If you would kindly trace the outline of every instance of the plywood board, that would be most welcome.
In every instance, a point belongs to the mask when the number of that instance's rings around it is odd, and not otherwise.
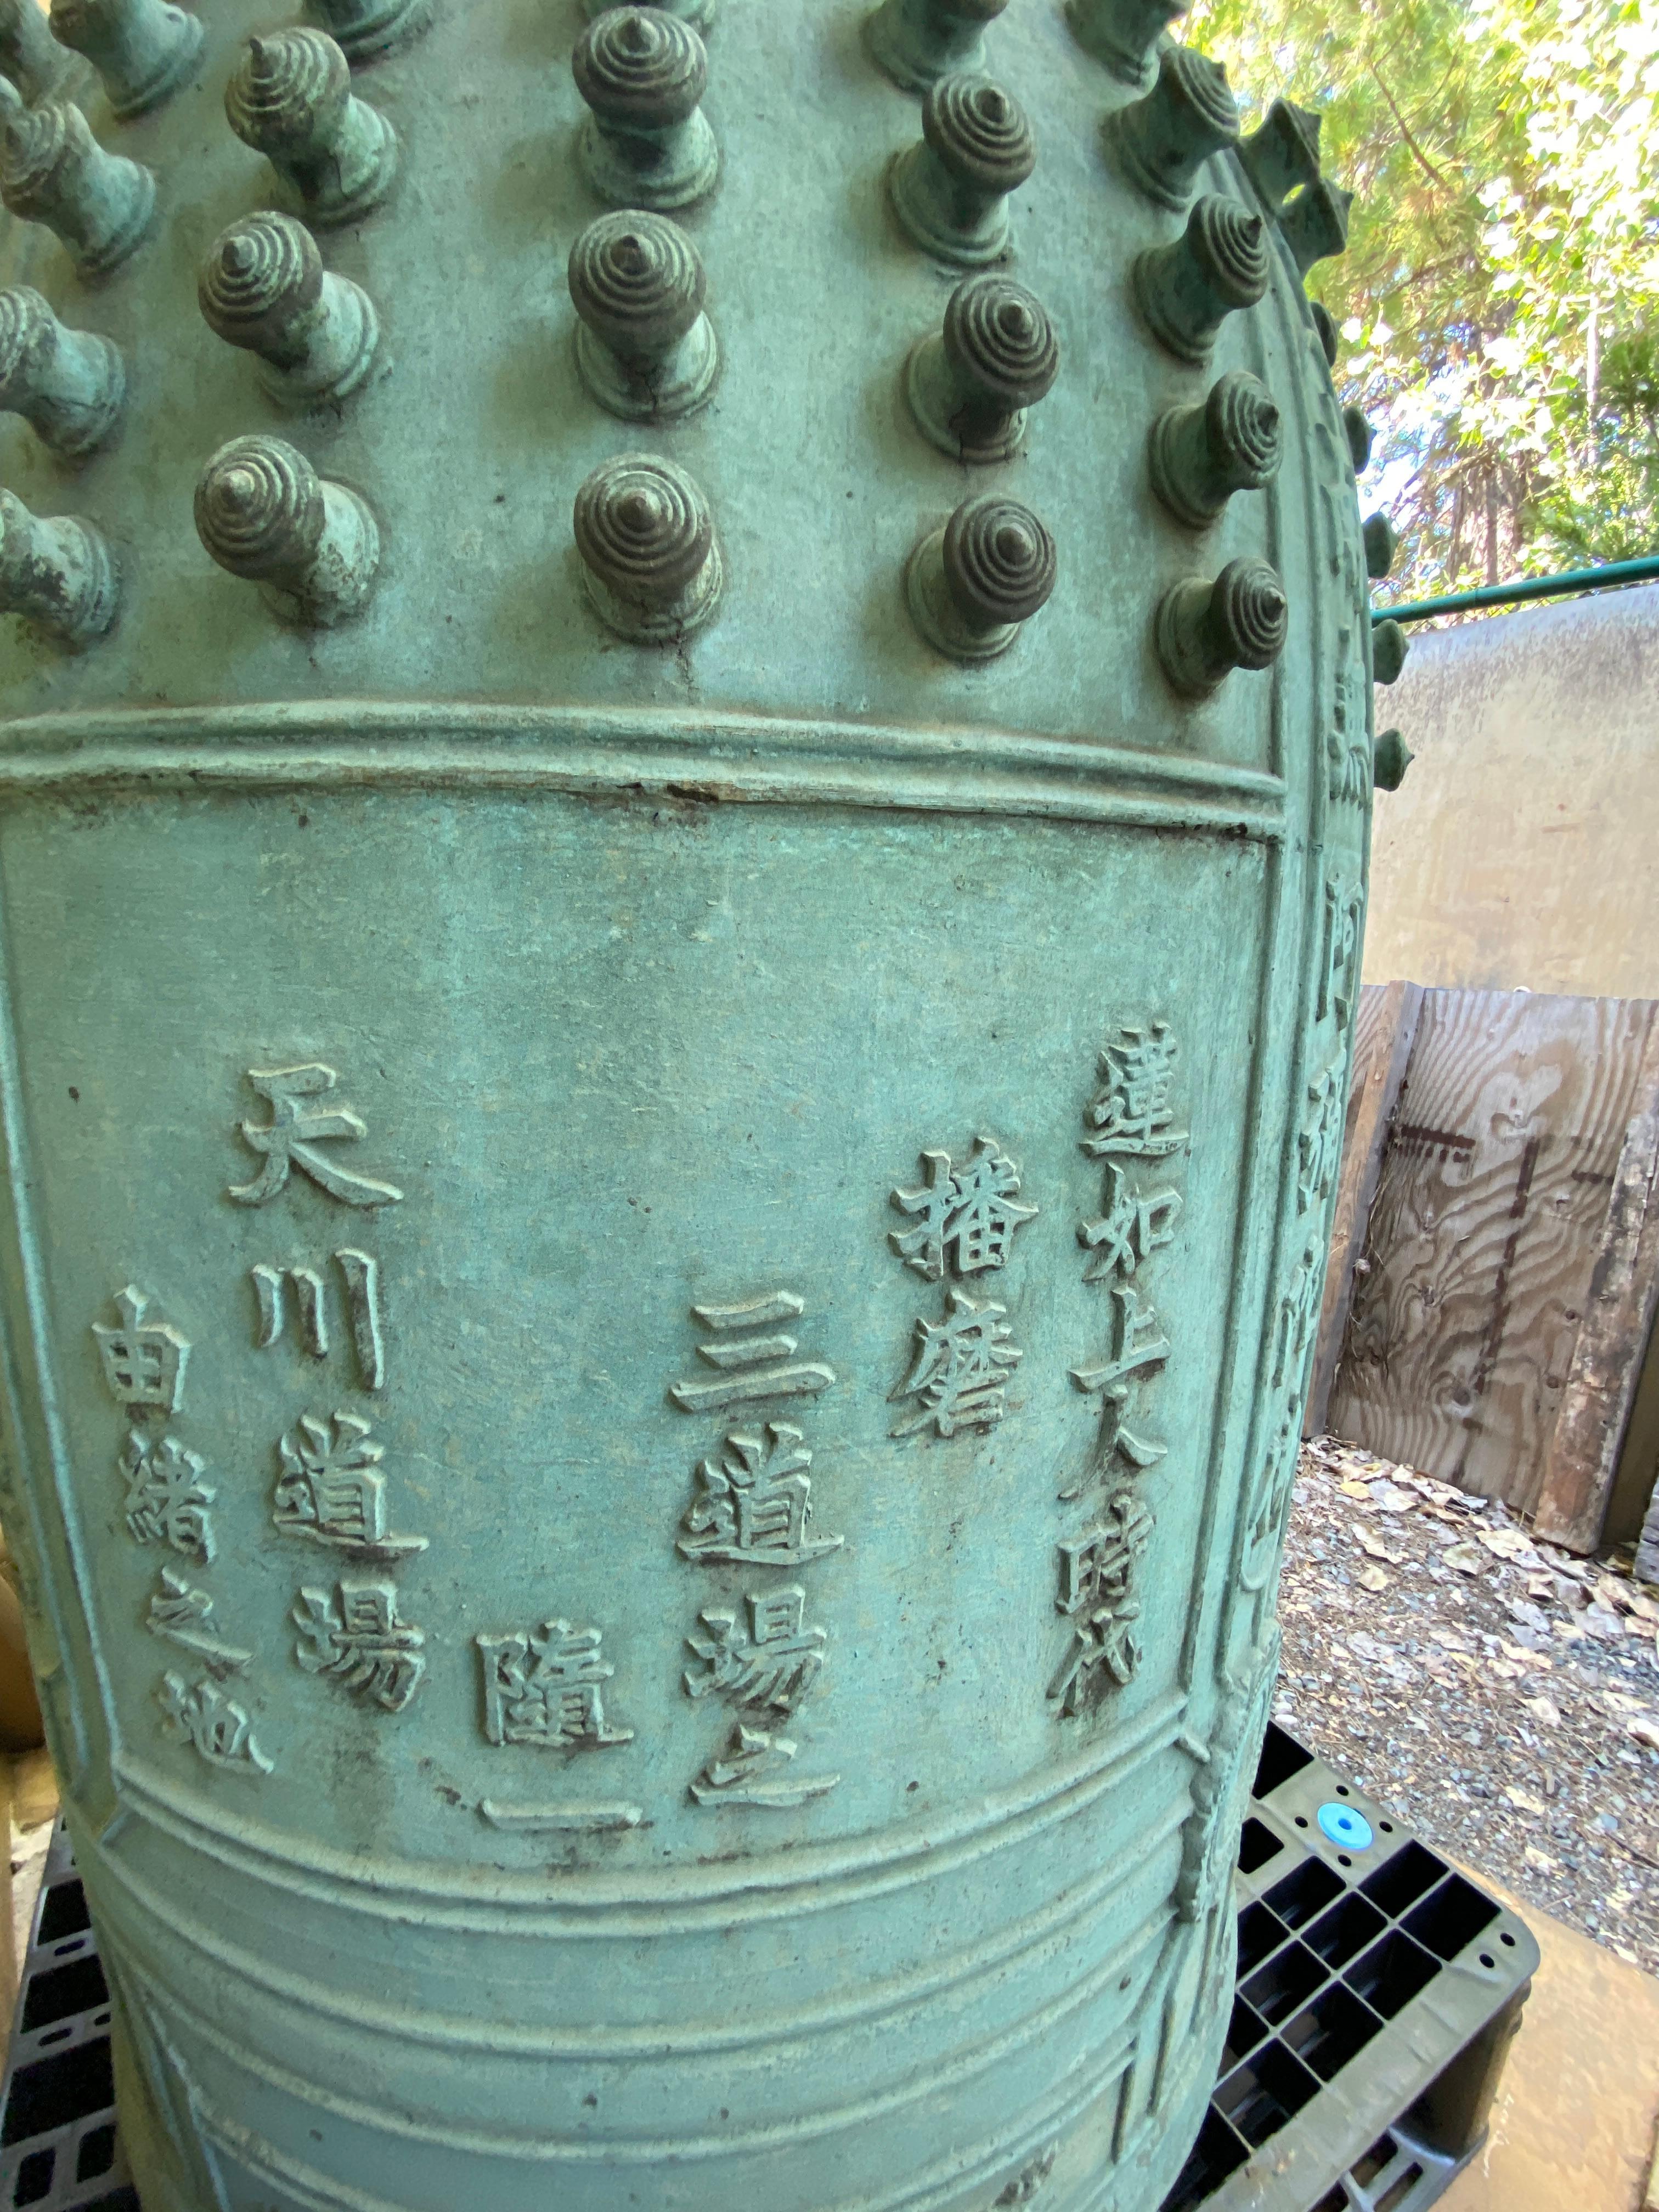
[[[1357,1015],[1353,1062],[1347,1104],[1342,1163],[1324,1286],[1318,1337],[1304,1423],[1304,1437],[1322,1433],[1346,1334],[1355,1279],[1399,1095],[1413,1045],[1423,995],[1423,987],[1403,981],[1363,988]]]
[[[1659,1171],[1659,1024],[1655,1024],[1638,1079],[1637,1110],[1628,1127],[1572,1364],[1545,1460],[1535,1510],[1537,1533],[1571,1549],[1588,1553],[1600,1541],[1659,1295],[1659,1206],[1655,1204]]]
[[[1333,1430],[1386,1455],[1529,1511],[1534,1507],[1577,1342],[1654,1018],[1656,1002],[1431,990],[1424,995],[1414,1046],[1382,1164],[1328,1419]]]

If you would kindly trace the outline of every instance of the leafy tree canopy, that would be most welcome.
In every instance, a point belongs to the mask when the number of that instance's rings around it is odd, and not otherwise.
[[[1379,426],[1378,446],[1365,490],[1390,507],[1402,540],[1394,584],[1401,597],[1659,551],[1659,6],[1655,0],[1194,0],[1176,35],[1224,60],[1243,104],[1259,113],[1279,94],[1322,111],[1324,167],[1358,192],[1346,255],[1317,266],[1308,288],[1327,303],[1345,342],[1337,379]]]

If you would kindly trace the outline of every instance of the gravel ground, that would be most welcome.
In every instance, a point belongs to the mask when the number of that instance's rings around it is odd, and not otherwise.
[[[1650,1972],[1659,1972],[1659,1590],[1631,1579],[1629,1552],[1588,1562],[1534,1540],[1501,1503],[1477,1498],[1328,1437],[1304,1446],[1282,1586],[1284,1655],[1277,1717],[1434,1846],[1493,1877]]]

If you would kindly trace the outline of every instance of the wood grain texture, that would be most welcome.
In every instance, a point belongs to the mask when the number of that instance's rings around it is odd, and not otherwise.
[[[1536,1532],[1574,1551],[1590,1553],[1601,1540],[1659,1293],[1659,1207],[1655,1204],[1659,1171],[1659,1024],[1650,1029],[1637,1083],[1638,1110],[1628,1126],[1573,1360],[1545,1460],[1536,1507]]]
[[[1363,988],[1356,1020],[1354,1057],[1348,1097],[1341,1168],[1323,1291],[1318,1338],[1304,1421],[1304,1436],[1322,1433],[1347,1328],[1353,1290],[1390,1128],[1417,1032],[1423,995],[1423,987],[1403,981]]]
[[[1382,1167],[1328,1420],[1333,1430],[1411,1466],[1528,1511],[1534,1507],[1591,1287],[1656,1010],[1655,1001],[1568,999],[1521,994],[1430,990],[1424,994],[1417,1036]]]

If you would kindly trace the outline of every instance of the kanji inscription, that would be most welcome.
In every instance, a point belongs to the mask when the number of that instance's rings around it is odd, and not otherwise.
[[[1093,1256],[1084,1279],[1094,1282],[1117,1275],[1127,1279],[1158,1250],[1174,1243],[1176,1223],[1184,1206],[1180,1193],[1170,1188],[1142,1194],[1133,1188],[1127,1169],[1109,1161],[1104,1170],[1104,1214],[1079,1224],[1078,1239]]]
[[[216,1541],[210,1510],[217,1492],[203,1480],[206,1462],[170,1434],[151,1438],[136,1428],[130,1432],[120,1463],[128,1485],[124,1503],[128,1531],[140,1544],[161,1543],[204,1567],[215,1557]]]
[[[673,1401],[686,1412],[723,1411],[735,1406],[781,1397],[817,1396],[835,1382],[835,1370],[818,1360],[798,1361],[799,1339],[779,1325],[798,1320],[805,1312],[804,1300],[792,1292],[776,1292],[742,1305],[694,1307],[694,1316],[709,1334],[697,1347],[698,1357],[717,1371],[718,1379],[684,1381],[672,1387]]]
[[[810,1536],[811,1454],[804,1446],[801,1430],[775,1422],[759,1432],[734,1431],[727,1434],[720,1453],[701,1462],[697,1469],[698,1491],[684,1517],[678,1548],[685,1559],[702,1563],[726,1562],[795,1568],[842,1547],[841,1535]]]
[[[1121,1026],[1116,1041],[1107,1045],[1099,1057],[1100,1086],[1087,1111],[1093,1134],[1084,1141],[1084,1149],[1095,1157],[1163,1158],[1180,1151],[1188,1141],[1186,1133],[1175,1127],[1176,1114],[1170,1097],[1177,1049],[1167,1022],[1155,1021],[1146,1027]]]
[[[605,1748],[632,1741],[634,1730],[609,1726],[604,1711],[604,1686],[614,1676],[615,1668],[601,1656],[602,1632],[598,1627],[574,1628],[567,1620],[550,1620],[537,1631],[497,1637],[480,1635],[475,1638],[482,1665],[484,1734],[489,1743],[558,1749]]]
[[[331,1343],[325,1279],[319,1269],[303,1266],[283,1267],[259,1262],[250,1270],[258,1303],[257,1347],[263,1350],[273,1347],[283,1339],[289,1328],[290,1302],[301,1346],[310,1357],[321,1361],[329,1356]],[[349,1330],[362,1389],[373,1392],[383,1389],[386,1381],[384,1339],[380,1316],[378,1261],[369,1254],[348,1247],[331,1255],[340,1276]]]
[[[736,1805],[787,1811],[827,1794],[837,1785],[840,1776],[796,1777],[789,1770],[799,1747],[791,1740],[739,1723],[735,1726],[725,1752],[711,1759],[690,1786],[690,1795],[701,1806]]]
[[[148,1317],[152,1301],[147,1294],[131,1285],[114,1296],[119,1320],[114,1328],[94,1323],[93,1328],[107,1385],[119,1404],[134,1410],[173,1414],[181,1405],[191,1343],[166,1321]]]
[[[339,1077],[335,1070],[319,1062],[281,1069],[247,1071],[247,1083],[270,1105],[271,1119],[264,1126],[246,1120],[237,1125],[242,1139],[264,1163],[253,1182],[229,1187],[228,1195],[238,1203],[252,1206],[267,1203],[284,1191],[295,1168],[337,1201],[359,1208],[374,1208],[401,1200],[404,1193],[388,1183],[356,1174],[341,1164],[329,1147],[365,1138],[368,1126],[349,1107],[331,1101]]]
[[[913,1230],[889,1232],[893,1250],[930,1282],[942,1280],[949,1261],[955,1273],[963,1276],[1005,1266],[1018,1228],[1037,1215],[1038,1207],[1019,1202],[1021,1182],[1018,1167],[988,1135],[975,1137],[969,1160],[957,1168],[946,1151],[923,1152],[924,1186],[917,1190],[894,1189],[890,1202],[917,1221]]]
[[[151,1633],[185,1650],[207,1664],[211,1673],[219,1677],[245,1670],[252,1664],[252,1652],[231,1644],[219,1634],[214,1599],[171,1569],[163,1569],[157,1590],[151,1595],[145,1622]]]
[[[295,1656],[306,1672],[332,1676],[356,1695],[373,1699],[390,1712],[400,1711],[408,1706],[425,1674],[424,1632],[399,1620],[397,1589],[387,1583],[343,1579],[331,1590],[303,1586],[290,1618],[301,1632]]]
[[[272,1520],[280,1533],[335,1547],[361,1558],[388,1560],[427,1549],[426,1537],[390,1534],[386,1528],[386,1478],[379,1472],[385,1449],[373,1437],[370,1423],[348,1413],[336,1412],[331,1423],[306,1416],[279,1443],[280,1473],[275,1491]]]
[[[1109,1358],[1098,1366],[1072,1370],[1076,1387],[1088,1394],[1104,1389],[1147,1370],[1163,1367],[1172,1348],[1151,1303],[1142,1305],[1139,1291],[1129,1286],[1114,1285],[1111,1294],[1114,1304],[1113,1349]]]
[[[191,1686],[179,1674],[167,1673],[156,1693],[170,1733],[177,1739],[191,1744],[208,1764],[224,1770],[269,1774],[274,1763],[261,1752],[252,1733],[252,1719],[244,1707],[228,1698],[216,1682],[207,1679]]]
[[[738,1707],[768,1707],[785,1714],[793,1713],[809,1691],[823,1666],[823,1629],[804,1626],[805,1589],[792,1584],[762,1595],[750,1595],[746,1601],[746,1623],[732,1612],[708,1609],[699,1616],[706,1634],[687,1638],[688,1645],[701,1664],[684,1673],[686,1692],[695,1699],[713,1693]]]
[[[992,1302],[977,1304],[953,1285],[947,1286],[945,1310],[939,1325],[916,1322],[913,1363],[908,1375],[890,1395],[890,1404],[914,1399],[917,1407],[890,1430],[895,1437],[907,1437],[931,1425],[940,1437],[948,1439],[962,1429],[987,1430],[1004,1419],[1008,1376],[1024,1355],[1012,1342],[1004,1306]]]

